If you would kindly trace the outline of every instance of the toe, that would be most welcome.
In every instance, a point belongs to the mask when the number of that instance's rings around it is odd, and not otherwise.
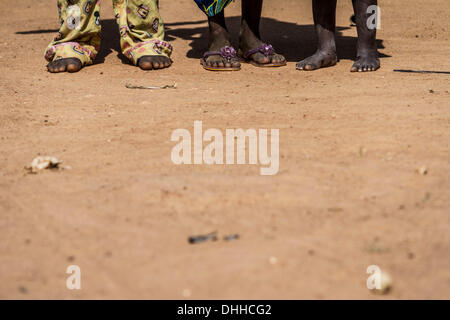
[[[262,54],[258,53],[253,56],[253,60],[259,64],[266,64],[270,63],[270,58]]]
[[[80,60],[76,58],[63,58],[65,59],[60,59],[52,62],[47,65],[47,67],[48,71],[52,73],[69,72],[74,73],[72,72],[77,72],[82,68],[82,64]]]
[[[217,67],[217,62],[214,58],[213,60],[213,57],[211,57],[206,60],[206,65],[211,68],[213,68]]]
[[[57,68],[57,72],[65,72],[67,67],[65,63],[60,63]]]
[[[227,69],[240,67],[240,63],[238,59],[232,59],[229,61],[219,56],[212,56],[211,58],[206,60],[206,63],[207,67],[212,68],[221,68],[221,69],[225,68]]]
[[[358,61],[354,63],[351,70],[353,72],[362,72],[363,68],[361,63]]]
[[[296,69],[301,70],[305,69],[304,68],[304,64],[302,62],[298,62],[296,65]]]
[[[67,67],[67,72],[72,73],[78,72],[80,69],[77,65],[73,64],[69,64]]]
[[[53,73],[57,73],[60,72],[64,71],[64,65],[62,64],[62,60],[57,60],[50,63],[49,62],[48,68],[49,72]],[[61,70],[62,68],[62,71]]]
[[[54,71],[55,73],[55,69],[54,62],[52,62],[47,65],[47,69],[48,71],[53,73]]]
[[[285,60],[284,56],[276,54],[272,56],[271,60],[273,64],[281,64],[285,62]]]
[[[153,61],[152,66],[153,64],[153,69],[160,69],[160,63],[157,61]]]
[[[141,57],[143,58],[140,58],[138,63],[139,67],[143,70],[152,70],[153,68],[153,66],[151,60],[150,60],[145,57]]]
[[[162,68],[166,68],[170,66],[171,65],[171,61],[170,58],[166,57],[161,57],[161,64]]]
[[[81,62],[79,60],[75,60],[70,61],[67,66],[67,71],[70,73],[78,72],[82,67]]]
[[[353,72],[371,72],[375,71],[379,69],[379,60],[374,59],[370,58],[360,58],[354,63],[350,71]]]
[[[138,64],[141,69],[146,70],[153,70],[160,69],[171,66],[171,61],[168,57],[162,56],[144,56],[139,59],[139,60]],[[207,66],[209,63],[207,60],[206,62]]]

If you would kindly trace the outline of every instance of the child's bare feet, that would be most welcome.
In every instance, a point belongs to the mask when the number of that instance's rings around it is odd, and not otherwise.
[[[369,18],[368,7],[377,5],[377,0],[353,0],[353,4],[358,35],[357,58],[351,69],[351,72],[366,72],[375,71],[380,68],[380,59],[379,61],[376,41],[376,25],[371,28],[368,27],[367,22]]]
[[[336,6],[337,0],[313,0],[313,12],[316,35],[318,40],[318,49],[315,54],[297,63],[296,68],[299,70],[304,70],[308,71],[315,70],[326,67],[333,66],[337,63],[336,44],[335,40],[336,10]]]
[[[82,65],[81,61],[77,58],[62,58],[64,59],[60,59],[50,62],[47,66],[48,71],[52,73],[68,72],[71,73],[77,72],[82,69]]]
[[[337,56],[335,51],[330,49],[331,50],[322,50],[318,51],[313,55],[297,63],[296,68],[299,70],[311,71],[317,69],[336,65],[337,61]]]
[[[374,52],[365,54],[361,54],[357,59],[353,65],[351,69],[351,72],[366,72],[375,71],[379,69],[380,67],[380,61],[378,57],[377,58],[377,53],[376,51]]]
[[[144,56],[140,58],[138,62],[138,66],[143,70],[154,70],[166,68],[170,67],[172,63],[171,59],[165,56]]]
[[[321,68],[335,65],[337,62],[335,38],[336,12],[336,6],[337,0],[313,0],[313,11],[316,34],[318,39],[318,50],[314,55],[303,60],[297,63],[297,69],[302,70],[315,70]],[[357,26],[358,38],[357,61],[352,65],[351,72],[365,72],[374,71],[380,68],[376,43],[376,27],[371,28],[366,24],[370,15],[368,8],[377,6],[377,0],[352,0],[355,14],[355,21]]]

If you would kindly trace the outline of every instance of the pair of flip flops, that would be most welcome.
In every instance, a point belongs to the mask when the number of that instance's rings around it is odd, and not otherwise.
[[[225,46],[219,51],[210,51],[206,52],[200,62],[204,69],[211,71],[239,71],[241,67],[235,67],[231,66],[227,67],[212,67],[207,65],[206,59],[211,56],[220,56],[225,59],[230,63],[233,58],[234,60],[238,56],[236,51],[233,47]],[[244,61],[251,64],[257,67],[278,67],[285,66],[287,62],[275,63],[269,63],[265,64],[259,63],[249,58],[256,53],[261,53],[267,57],[275,54],[274,48],[269,44],[264,44],[259,47],[248,51],[240,58]]]

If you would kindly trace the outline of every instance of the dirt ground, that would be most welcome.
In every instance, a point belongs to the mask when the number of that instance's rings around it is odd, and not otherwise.
[[[394,73],[392,69],[450,70],[450,3],[446,0],[421,1],[381,0],[382,28],[378,34],[382,67],[376,74],[349,73],[355,55],[356,29],[350,26],[351,1],[338,1],[338,51],[341,61],[334,67],[312,72],[295,71],[295,62],[315,51],[310,0],[267,0],[264,6],[263,37],[288,58],[288,67],[264,70],[245,64],[240,72],[218,73],[203,71],[198,61],[208,42],[205,18],[191,0],[161,1],[161,12],[167,24],[167,38],[175,48],[171,69],[146,73],[129,64],[118,55],[119,37],[110,1],[103,1],[102,15],[105,41],[96,63],[76,74],[48,74],[42,53],[58,27],[56,4],[51,1],[4,0],[0,3],[2,36],[0,44],[0,298],[117,299],[385,299],[450,299],[450,75]],[[170,140],[172,131],[181,127],[192,131],[194,120],[203,120],[203,128],[280,128],[280,170],[276,176],[261,176],[257,165],[173,165],[170,155],[175,143]],[[383,296],[373,294],[366,287],[368,265],[377,265],[393,277],[392,292]],[[37,155],[53,155],[73,169],[30,175],[24,169]],[[189,245],[187,236],[217,231],[220,236],[239,233],[241,239]],[[66,267],[78,264],[82,273],[82,290],[66,289]],[[235,42],[239,26],[240,2],[235,2],[226,10]],[[177,90],[129,90],[124,84],[163,85],[178,82]],[[424,176],[416,171],[425,165],[429,172]]]

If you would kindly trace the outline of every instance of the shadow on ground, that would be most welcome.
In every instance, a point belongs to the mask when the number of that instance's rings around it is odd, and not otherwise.
[[[288,61],[295,62],[303,59],[314,53],[316,49],[316,39],[313,25],[299,25],[295,23],[285,22],[270,18],[262,18],[261,25],[261,33],[263,40],[273,45],[278,52],[285,55]],[[208,29],[205,20],[193,22],[191,21],[171,23],[166,24],[167,31],[166,36],[167,40],[170,41],[179,38],[190,41],[191,50],[185,55],[189,58],[200,59],[207,49],[208,43]],[[356,51],[357,37],[343,36],[342,31],[353,28],[349,26],[347,27],[337,27],[336,35],[338,55],[340,59],[349,59],[354,60],[356,57]],[[240,21],[240,16],[236,16],[227,18],[227,25],[233,37],[233,44],[237,49],[238,45],[237,37],[239,33]],[[383,40],[377,40],[377,45],[379,49],[384,49]],[[388,55],[380,54],[380,58],[389,57]]]
[[[285,22],[270,18],[262,18],[261,27],[261,32],[263,40],[273,45],[278,52],[284,55],[288,61],[295,62],[303,59],[314,53],[316,49],[316,39],[313,25],[299,25],[295,23]],[[192,21],[169,23],[166,24],[166,41],[172,41],[178,38],[189,41],[191,49],[186,54],[187,58],[200,59],[207,49],[208,43],[208,28],[206,24],[206,20]],[[102,20],[102,44],[94,64],[103,63],[108,55],[115,53],[124,64],[130,64],[127,58],[121,53],[120,46],[120,38],[117,25],[114,19]],[[336,35],[338,55],[339,59],[347,59],[354,60],[356,57],[356,49],[357,37],[349,36],[343,36],[342,31],[353,28],[349,26],[347,27],[337,27]],[[235,16],[227,18],[227,24],[230,31],[233,36],[233,44],[237,49],[238,45],[237,36],[239,34],[240,16]],[[16,32],[16,34],[24,36],[29,35],[47,33],[55,33],[59,30],[31,30]],[[379,49],[384,49],[383,40],[377,40],[377,45]],[[380,54],[380,58],[391,57],[384,54]]]

